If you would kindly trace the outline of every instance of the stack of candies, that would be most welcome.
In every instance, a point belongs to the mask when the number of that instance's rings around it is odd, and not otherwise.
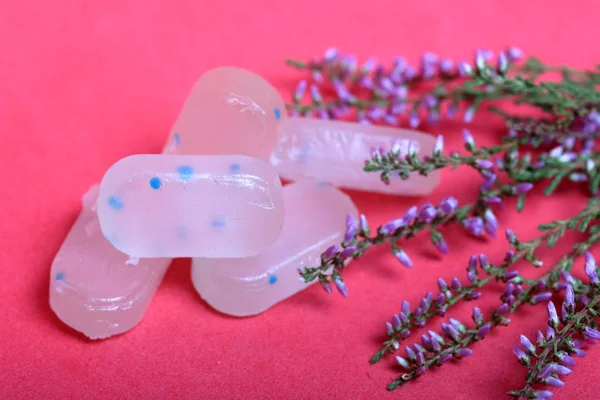
[[[322,253],[330,246],[344,240],[347,214],[358,215],[351,198],[335,187],[409,195],[429,194],[439,183],[437,172],[425,177],[419,176],[388,186],[381,184],[376,175],[362,173],[362,167],[372,148],[399,146],[400,153],[406,154],[409,146],[418,153],[431,153],[434,143],[433,136],[414,131],[308,118],[286,118],[285,105],[277,90],[261,77],[243,69],[224,67],[209,71],[199,79],[186,102],[160,155],[133,155],[120,160],[109,168],[99,185],[94,185],[83,197],[83,209],[53,261],[50,282],[50,306],[63,322],[94,340],[129,331],[141,321],[172,259],[176,257],[192,257],[192,281],[199,295],[210,305],[222,313],[241,317],[256,315],[307,287],[297,272],[299,267],[318,265]],[[279,177],[294,182],[283,186]]]

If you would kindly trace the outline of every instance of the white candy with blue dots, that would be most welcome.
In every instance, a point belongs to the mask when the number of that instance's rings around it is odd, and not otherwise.
[[[262,160],[240,155],[224,156],[160,155],[136,155],[122,159],[109,168],[100,185],[100,192],[97,202],[98,216],[102,233],[117,249],[133,258],[186,257],[246,257],[256,255],[264,251],[277,240],[282,230],[284,215],[284,210],[280,179],[271,166]]]

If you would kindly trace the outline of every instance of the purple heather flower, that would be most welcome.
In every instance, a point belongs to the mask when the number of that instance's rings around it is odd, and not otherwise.
[[[472,68],[470,64],[464,61],[460,61],[457,66],[459,76],[462,77],[467,77],[471,76],[473,72]]]
[[[448,287],[446,283],[443,278],[439,277],[437,280],[437,285],[441,292],[444,292],[448,290]]]
[[[449,251],[447,243],[442,239],[444,238],[438,238],[440,239],[436,239],[434,242],[435,247],[437,248],[439,252],[445,255],[447,255]]]
[[[494,167],[494,163],[488,160],[480,159],[475,162],[476,166],[481,169],[490,169]]]
[[[409,114],[409,125],[411,128],[415,128],[419,126],[420,121],[418,113],[416,110],[412,110]]]
[[[463,348],[459,350],[455,354],[455,356],[458,358],[463,358],[468,357],[473,354],[473,350],[467,348]]]
[[[413,206],[409,208],[403,218],[404,223],[407,225],[408,225],[414,220],[417,215],[418,211],[418,208],[415,206]]]
[[[345,260],[353,255],[354,252],[356,252],[357,248],[356,246],[349,246],[340,252],[339,257],[341,261]]]
[[[590,327],[584,327],[582,332],[584,336],[587,339],[600,340],[600,332],[597,330]]]
[[[347,297],[348,295],[348,291],[347,287],[344,283],[340,278],[336,278],[334,283],[337,289],[342,295],[342,296]]]
[[[429,52],[425,53],[421,56],[421,63],[424,64],[428,65],[437,64],[439,58],[436,54]]]
[[[317,70],[314,70],[311,72],[311,76],[314,81],[318,83],[321,83],[325,81],[321,72]]]
[[[461,337],[460,336],[459,332],[451,325],[450,324],[442,323],[441,327],[442,327],[443,332],[451,339],[456,342],[459,342]]]
[[[373,89],[374,87],[374,83],[371,77],[367,76],[363,76],[360,78],[359,85],[360,86],[367,89]]]
[[[349,242],[353,240],[355,237],[357,233],[357,227],[356,223],[352,214],[348,214],[346,222],[346,230],[345,234],[344,239],[345,242]]]
[[[336,48],[332,47],[328,49],[327,49],[324,54],[323,59],[326,62],[332,62],[338,58],[339,56],[339,52]]]
[[[442,135],[438,135],[435,141],[433,152],[433,155],[436,156],[442,155],[444,150],[444,138]]]
[[[402,314],[406,315],[405,316],[405,317],[410,314],[410,303],[403,299],[401,307],[402,312],[400,316],[402,317]]]
[[[408,361],[405,359],[399,356],[396,356],[396,360],[398,364],[402,367],[406,369],[410,369],[410,365]]]
[[[370,231],[368,224],[368,222],[366,216],[363,214],[361,214],[359,220],[359,224],[360,230],[364,235],[368,235]]]
[[[476,272],[477,265],[478,261],[478,257],[474,255],[472,255],[469,259],[468,268],[467,266],[468,271],[471,271]]]
[[[512,270],[511,271],[507,271],[507,272],[503,274],[502,279],[505,282],[507,282],[519,276],[519,275],[518,271]]]
[[[448,75],[451,74],[454,64],[452,60],[448,59],[444,59],[440,60],[439,65],[440,71],[444,74]]]
[[[491,50],[487,49],[479,49],[476,51],[476,55],[480,55],[485,61],[488,61],[492,59],[493,57],[493,53]]]
[[[568,375],[572,373],[572,371],[571,369],[559,364],[553,363],[549,365],[552,365],[553,372],[554,372],[559,375]]]
[[[305,80],[301,80],[298,84],[295,91],[294,97],[293,97],[295,102],[300,102],[304,96],[307,86],[307,81]]]
[[[338,79],[336,79],[332,81],[332,82],[339,99],[345,102],[350,102],[354,100],[354,97],[349,93],[348,89],[344,83]]]
[[[471,270],[470,269],[467,273],[467,277],[470,282],[472,283],[476,283],[478,280],[477,276],[475,272]]]
[[[388,114],[386,114],[382,119],[385,124],[394,126],[397,125],[398,125],[399,121],[398,120],[395,116]]]
[[[331,118],[329,114],[325,109],[319,108],[317,110],[317,114],[319,118],[326,120],[332,119]]]
[[[554,377],[550,377],[545,380],[545,384],[558,388],[560,388],[564,386],[564,382],[557,378]]]
[[[507,55],[503,52],[502,51],[499,55],[497,63],[497,68],[500,73],[504,74],[508,69],[508,60],[509,62]]]
[[[451,325],[461,333],[467,332],[466,331],[466,326],[459,321],[453,318],[450,318],[449,321]]]
[[[506,237],[507,241],[511,244],[515,243],[517,240],[516,236],[512,230],[508,229],[505,232]]]
[[[414,371],[415,377],[419,377],[425,374],[426,372],[426,368],[424,366],[420,366]]]
[[[471,151],[475,149],[475,143],[474,139],[469,130],[465,129],[463,129],[462,135],[465,146],[467,150]]]
[[[314,84],[311,84],[310,87],[310,92],[313,102],[318,103],[316,104],[322,103],[323,100],[318,87]]]
[[[463,121],[466,123],[471,123],[475,115],[476,109],[474,106],[471,106],[467,108],[463,117]]]
[[[563,306],[566,311],[573,311],[575,308],[575,294],[572,286],[570,285],[566,288],[565,295],[565,299],[563,303]]]
[[[552,340],[555,336],[555,331],[552,327],[548,326],[547,325],[546,332],[546,339],[548,340]]]
[[[591,159],[587,159],[586,162],[586,171],[588,172],[592,172],[594,170],[595,164],[593,160]]]
[[[451,214],[456,211],[457,205],[458,207],[458,202],[455,198],[450,196],[451,197],[444,198],[440,204],[439,207],[443,214],[447,215]]]
[[[385,77],[383,77],[380,81],[379,83],[383,89],[389,93],[393,93],[395,91],[395,87],[393,83],[389,78]]]
[[[552,293],[550,292],[541,292],[543,293],[539,293],[534,296],[533,297],[531,301],[532,304],[536,304],[550,300],[552,296]]]
[[[367,114],[368,114],[369,118],[375,121],[379,121],[386,113],[384,109],[380,107],[374,107],[369,110]]]
[[[563,364],[566,366],[571,367],[575,365],[576,364],[575,360],[566,353],[564,352],[560,352],[556,353],[556,356],[561,362]]]
[[[545,343],[545,339],[543,334],[538,328],[535,333],[536,344],[539,346],[543,345]]]
[[[393,92],[393,95],[397,98],[395,99],[404,100],[408,95],[408,90],[407,86],[403,85],[396,87]]]
[[[484,214],[485,223],[484,226],[485,231],[491,236],[495,238],[498,227],[498,222],[494,214],[491,209],[487,209]]]
[[[416,362],[416,354],[410,346],[406,346],[405,351],[408,359],[414,362],[415,360]]]
[[[380,233],[384,235],[388,235],[392,233],[398,229],[399,228],[405,226],[405,223],[403,218],[398,218],[396,219],[391,221],[383,225],[380,229]]]
[[[507,314],[509,310],[509,305],[506,303],[504,303],[498,307],[496,311],[498,315],[505,315]]]
[[[552,391],[544,390],[538,390],[533,392],[534,396],[536,396],[532,398],[538,400],[544,399],[548,399],[552,397],[554,393]]]
[[[513,345],[513,352],[518,359],[523,363],[525,363],[529,361],[529,357],[527,355],[519,346],[515,345]]]
[[[584,347],[585,346],[584,342],[576,339],[571,341],[571,346],[574,348],[579,349]]]
[[[331,284],[328,282],[322,282],[321,285],[325,291],[329,294],[331,294],[333,291]]]
[[[404,72],[405,79],[408,81],[413,81],[417,74],[415,67],[411,66],[407,66]]]
[[[405,102],[398,102],[400,103],[395,103],[391,106],[390,111],[391,113],[395,115],[402,114],[406,111],[407,105]]]
[[[398,250],[394,252],[394,256],[397,258],[399,262],[408,268],[412,268],[413,264],[411,260],[407,254],[401,249]]]
[[[462,286],[458,278],[457,277],[453,277],[451,281],[451,286],[452,290],[457,291],[459,291],[462,287]]]
[[[508,250],[505,254],[504,261],[507,263],[512,263],[514,259],[515,255],[515,252],[511,250]]]
[[[424,223],[429,223],[433,221],[434,220],[437,213],[436,209],[429,203],[425,203],[419,212],[417,218],[420,221]]]
[[[407,315],[407,313],[410,313],[409,309],[406,307],[404,307],[404,301],[402,307],[403,311],[401,311],[399,315],[400,321],[404,324],[409,324],[410,321]]]
[[[481,297],[481,292],[470,292],[472,293],[468,293],[465,298],[469,301],[474,300],[475,300]]]
[[[485,192],[491,189],[495,183],[497,179],[497,178],[496,174],[492,173],[488,173],[485,177],[481,185],[481,190]]]
[[[520,60],[524,55],[524,54],[520,48],[513,46],[511,46],[506,49],[506,54],[509,60],[512,62]]]
[[[520,342],[524,349],[529,353],[534,356],[536,355],[536,348],[526,336],[521,334],[520,337]]]
[[[387,322],[385,323],[386,327],[386,332],[388,336],[392,336],[394,332],[394,328],[392,324],[389,322]]]
[[[548,301],[548,319],[549,325],[555,328],[557,327],[559,323],[559,318],[554,304],[551,300],[549,303]]]
[[[333,245],[329,247],[328,247],[324,253],[323,254],[324,258],[327,259],[332,258],[339,250],[339,246],[337,245]]]
[[[491,330],[492,324],[489,322],[480,327],[477,332],[476,337],[480,340],[486,337],[487,335]]]
[[[569,180],[570,180],[573,182],[585,182],[588,180],[588,176],[586,174],[582,173],[571,173],[569,176]]]
[[[513,193],[516,195],[521,195],[527,192],[533,188],[533,184],[531,183],[520,183],[513,188]]]
[[[463,223],[468,232],[474,236],[478,237],[483,235],[484,233],[484,225],[483,220],[479,217],[471,217],[473,218],[468,218],[463,221]]]
[[[432,351],[433,349],[431,342],[431,339],[426,334],[422,334],[421,339],[421,343],[422,341],[423,345],[427,350]]]
[[[395,330],[400,330],[401,328],[401,323],[400,319],[398,315],[394,314],[392,318],[392,325]]]
[[[567,152],[569,153],[565,153],[558,157],[558,160],[564,163],[569,163],[573,161],[577,158],[577,154],[572,152]]]
[[[547,365],[543,367],[539,374],[539,378],[543,380],[549,377],[552,373],[553,372],[553,368],[552,364],[547,364]]]

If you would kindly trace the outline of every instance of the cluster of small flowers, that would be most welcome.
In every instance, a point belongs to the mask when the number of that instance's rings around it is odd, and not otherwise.
[[[406,113],[409,104],[414,104],[408,115],[408,122],[411,127],[417,127],[420,123],[419,106],[427,113],[427,120],[432,124],[438,123],[441,115],[441,103],[444,99],[429,94],[416,98],[409,98],[409,87],[419,82],[426,82],[438,78],[445,81],[471,77],[475,70],[489,69],[488,63],[493,59],[493,53],[488,50],[478,50],[472,63],[441,58],[435,54],[429,52],[422,55],[419,66],[411,66],[404,57],[396,57],[389,68],[374,59],[370,59],[360,66],[355,56],[342,55],[336,48],[329,48],[321,59],[316,59],[309,63],[313,84],[303,80],[298,83],[293,99],[296,105],[301,105],[308,87],[312,103],[312,107],[297,107],[292,111],[292,115],[299,112],[307,116],[314,112],[320,117],[325,119],[346,117],[353,107],[357,109],[357,119],[362,123],[382,122],[391,125],[398,125],[400,116]],[[515,47],[510,47],[499,53],[495,69],[499,73],[505,73],[510,63],[520,60],[523,56],[522,51]],[[335,94],[332,100],[325,104],[319,85],[329,85]],[[454,117],[458,110],[458,101],[452,101],[447,105],[446,116],[449,120]],[[465,122],[470,122],[473,118],[476,109],[471,106],[464,115]],[[361,93],[366,93],[367,100],[358,100]]]
[[[559,388],[565,385],[561,377],[570,374],[575,363],[573,356],[582,357],[586,355],[582,348],[585,342],[573,338],[577,333],[588,343],[595,344],[600,338],[600,333],[597,329],[595,306],[600,302],[600,284],[596,262],[593,256],[588,252],[586,256],[585,270],[589,280],[589,284],[595,296],[593,300],[588,299],[585,303],[578,301],[572,285],[567,282],[564,299],[559,317],[555,304],[551,301],[547,303],[548,315],[548,323],[545,334],[540,329],[535,333],[535,346],[530,339],[524,335],[520,335],[520,345],[513,345],[513,351],[520,363],[529,369],[526,386],[521,390],[509,392],[514,398],[535,399],[550,398],[554,394],[549,390],[534,390],[533,385],[538,384]],[[576,312],[579,303],[582,307],[580,311]]]

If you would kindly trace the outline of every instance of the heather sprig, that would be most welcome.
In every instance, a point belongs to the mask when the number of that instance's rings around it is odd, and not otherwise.
[[[399,348],[400,342],[410,336],[414,328],[422,328],[435,316],[444,317],[451,307],[461,301],[477,300],[481,295],[481,288],[493,280],[508,283],[502,298],[503,302],[494,318],[494,324],[507,324],[506,314],[514,312],[520,304],[537,304],[550,294],[549,290],[560,290],[561,286],[554,285],[559,276],[552,271],[567,270],[571,265],[573,259],[587,250],[593,241],[598,239],[600,229],[595,228],[590,238],[579,243],[570,254],[559,261],[554,269],[536,280],[524,280],[516,270],[507,269],[523,258],[537,267],[541,267],[541,262],[533,253],[544,244],[550,248],[563,236],[567,229],[577,229],[585,233],[590,227],[591,218],[597,218],[600,211],[600,204],[594,200],[581,212],[571,218],[539,226],[543,233],[537,238],[525,242],[519,241],[514,233],[510,230],[506,232],[506,238],[513,250],[508,250],[502,263],[493,266],[486,255],[471,256],[467,266],[467,284],[455,276],[448,285],[441,277],[437,282],[439,293],[428,292],[413,311],[408,302],[403,301],[400,312],[392,316],[392,321],[386,323],[386,333],[388,337],[383,346],[371,359],[371,363],[376,363],[387,353],[393,352]],[[473,318],[481,322],[481,312],[476,307]]]
[[[548,320],[544,335],[540,330],[536,335],[535,346],[527,336],[521,335],[520,341],[521,346],[515,345],[514,352],[520,363],[528,369],[525,386],[519,390],[509,392],[510,396],[520,399],[537,399],[553,397],[550,388],[565,386],[562,377],[571,374],[575,363],[574,357],[585,357],[585,353],[581,348],[585,345],[578,337],[594,345],[600,338],[600,331],[598,331],[598,314],[600,310],[600,286],[597,266],[594,258],[590,253],[586,253],[585,270],[589,280],[588,284],[589,290],[584,300],[584,296],[577,296],[572,286],[568,283],[565,292],[565,298],[559,312],[553,301],[547,302]],[[535,390],[535,385],[546,386],[543,390]]]

